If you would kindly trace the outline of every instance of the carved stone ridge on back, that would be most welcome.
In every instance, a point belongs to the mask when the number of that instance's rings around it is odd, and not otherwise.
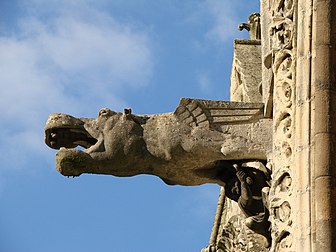
[[[240,124],[245,123],[252,122],[259,119],[263,117],[263,103],[255,103],[233,102],[206,100],[196,99],[182,98],[178,107],[174,112],[180,122],[184,122],[193,127],[201,126],[220,131],[220,126],[225,125]]]

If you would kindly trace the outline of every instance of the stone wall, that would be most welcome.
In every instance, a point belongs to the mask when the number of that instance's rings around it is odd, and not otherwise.
[[[261,71],[261,45],[260,40],[234,40],[234,54],[232,66],[231,76],[230,101],[247,102],[262,102]]]

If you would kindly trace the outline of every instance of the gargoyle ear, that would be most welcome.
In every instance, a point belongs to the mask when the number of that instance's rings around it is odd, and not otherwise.
[[[124,110],[124,114],[127,115],[132,113],[132,109],[130,108],[125,108]]]
[[[124,111],[124,116],[125,114],[126,118],[130,119],[128,118],[132,118],[132,109],[130,108],[125,108]]]

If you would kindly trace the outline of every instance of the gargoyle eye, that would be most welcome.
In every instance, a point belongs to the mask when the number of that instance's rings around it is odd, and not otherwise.
[[[110,112],[112,111],[108,110],[110,109],[104,108],[100,110],[98,114],[98,116],[105,116],[110,115]]]

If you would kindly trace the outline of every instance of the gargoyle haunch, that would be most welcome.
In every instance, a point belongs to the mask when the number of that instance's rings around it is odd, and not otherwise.
[[[150,174],[158,176],[166,183],[170,185],[198,185],[206,183],[216,183],[224,186],[223,169],[230,167],[239,160],[265,160],[272,147],[271,132],[272,128],[270,119],[263,118],[263,104],[259,103],[227,102],[183,98],[175,111],[171,113],[150,115],[133,115],[130,109],[125,109],[124,113],[115,112],[108,109],[102,109],[96,119],[82,118],[76,118],[65,114],[55,113],[50,115],[45,125],[45,142],[49,147],[60,150],[56,155],[56,169],[65,176],[78,176],[83,173],[108,174],[118,176],[132,176],[140,174]],[[85,150],[74,149],[77,146],[82,146]]]

